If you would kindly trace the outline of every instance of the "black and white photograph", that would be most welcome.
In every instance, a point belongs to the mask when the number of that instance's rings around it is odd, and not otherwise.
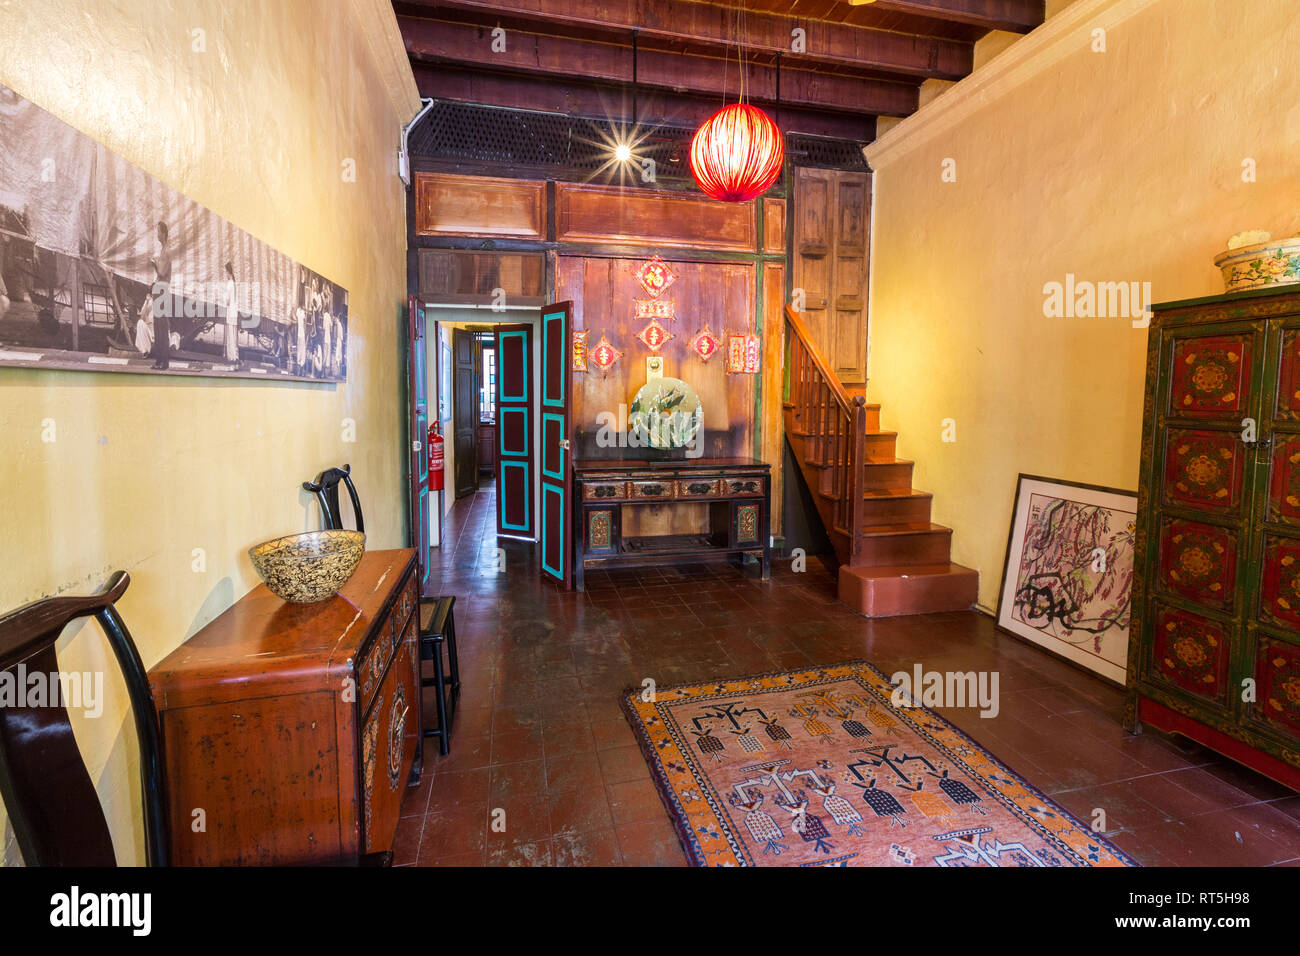
[[[339,382],[347,379],[348,291],[236,227],[6,87],[0,85],[0,364],[80,369],[246,377],[266,377]]]

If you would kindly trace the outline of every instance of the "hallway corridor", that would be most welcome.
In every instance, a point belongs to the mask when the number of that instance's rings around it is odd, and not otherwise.
[[[867,620],[836,601],[833,574],[814,558],[797,574],[788,559],[775,562],[770,582],[725,563],[588,571],[586,593],[565,592],[540,577],[530,544],[503,541],[505,570],[499,574],[491,485],[456,503],[444,522],[445,546],[435,551],[430,594],[455,594],[462,694],[448,757],[426,740],[423,779],[406,795],[395,854],[398,865],[685,865],[685,856],[618,702],[619,691],[652,678],[657,687],[865,658],[889,674],[920,662],[926,670],[996,670],[1000,676],[1000,713],[985,720],[973,709],[936,710],[1086,823],[1102,808],[1114,843],[1145,865],[1260,865],[1300,863],[1300,796],[1193,744],[1152,734],[1133,738],[1120,728],[1122,692],[996,630],[988,616],[974,612]],[[505,810],[505,832],[492,831],[490,813]]]

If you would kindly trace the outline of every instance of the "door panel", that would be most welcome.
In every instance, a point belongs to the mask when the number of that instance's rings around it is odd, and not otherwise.
[[[479,416],[479,387],[476,375],[475,340],[473,333],[460,329],[452,329],[453,369],[454,486],[456,499],[472,493],[477,489],[477,435]]]
[[[1164,519],[1160,532],[1160,588],[1205,607],[1230,613],[1234,610],[1234,595],[1240,555],[1239,534],[1236,529],[1220,527],[1182,519]]]
[[[1293,746],[1300,743],[1300,647],[1274,638],[1265,637],[1258,646],[1254,662],[1254,675],[1257,686],[1257,700],[1250,708],[1251,718],[1262,723]]]
[[[1169,414],[1186,417],[1239,419],[1246,414],[1244,410],[1251,384],[1252,336],[1248,331],[1235,335],[1203,338],[1189,337],[1175,340],[1172,358]]]
[[[1243,656],[1254,612],[1236,597],[1238,582],[1252,577],[1258,564],[1255,509],[1267,459],[1252,440],[1269,430],[1261,415],[1259,387],[1267,350],[1260,325],[1236,323],[1167,329],[1160,347],[1165,373],[1155,407],[1161,435],[1156,445],[1158,504],[1151,525],[1156,536],[1145,620],[1151,636],[1139,671],[1191,707],[1210,708],[1226,720],[1239,711]]]
[[[1229,685],[1229,667],[1232,644],[1230,626],[1191,612],[1158,604],[1154,618],[1151,669],[1153,675],[1189,693],[1223,706]]]
[[[1281,334],[1279,370],[1275,416],[1276,421],[1300,422],[1300,329],[1292,327],[1283,329]]]
[[[1167,436],[1163,495],[1166,504],[1235,517],[1241,516],[1245,455],[1238,431],[1213,431],[1169,428]]]
[[[804,292],[804,310],[815,346],[844,383],[855,384],[866,382],[867,313],[866,308],[871,203],[869,174],[852,171],[800,168],[795,173],[794,225],[795,269],[793,285]]]
[[[532,499],[534,485],[533,426],[533,373],[531,343],[532,331],[529,325],[502,325],[496,329],[497,380],[496,391],[497,425],[497,495],[498,499],[497,534],[532,539],[536,536]]]
[[[427,438],[428,433],[427,372],[427,326],[425,312],[416,295],[408,298],[408,375],[409,419],[408,479],[412,528],[411,543],[417,550],[417,558],[422,573],[421,588],[431,572],[430,547],[430,493],[428,489],[429,452]]]
[[[1291,318],[1269,329],[1266,360],[1260,378],[1278,382],[1265,405],[1257,443],[1252,454],[1260,473],[1254,487],[1255,575],[1235,680],[1255,679],[1255,699],[1239,701],[1239,711],[1248,723],[1293,747],[1300,742],[1300,405],[1297,319]]]
[[[834,287],[832,272],[834,261],[833,249],[834,243],[832,226],[829,220],[834,201],[832,171],[800,168],[796,172],[796,183],[794,251],[796,258],[794,289],[803,291],[803,306],[810,330],[816,342],[824,349],[829,346],[831,301]]]
[[[572,302],[566,302],[542,308],[541,454],[540,458],[541,505],[539,521],[540,545],[540,564],[543,574],[570,587],[572,574],[572,528],[570,424],[569,352],[572,323]]]

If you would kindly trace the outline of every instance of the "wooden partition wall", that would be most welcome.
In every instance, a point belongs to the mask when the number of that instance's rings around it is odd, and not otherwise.
[[[644,457],[644,450],[600,447],[597,441],[600,413],[625,418],[625,410],[647,378],[646,358],[656,355],[663,356],[663,375],[681,379],[696,389],[704,409],[704,458],[757,457],[754,438],[758,427],[755,398],[761,375],[727,373],[725,353],[719,352],[706,361],[693,351],[690,343],[707,324],[714,336],[725,342],[727,334],[747,334],[755,321],[756,263],[666,261],[679,278],[661,299],[673,302],[675,317],[661,322],[673,336],[656,354],[635,337],[648,320],[634,318],[634,300],[647,298],[633,274],[641,259],[560,255],[557,262],[556,299],[574,301],[574,329],[588,331],[588,343],[593,346],[605,335],[624,355],[607,374],[594,369],[574,375],[573,402],[574,453],[578,459],[631,458]]]
[[[424,252],[430,249],[473,251],[480,280],[473,293],[483,295],[481,274],[496,275],[479,259],[541,253],[545,257],[544,296],[551,301],[574,301],[574,328],[587,331],[590,348],[604,335],[624,355],[607,375],[593,368],[573,374],[573,450],[575,458],[644,458],[638,449],[597,446],[597,415],[604,410],[618,418],[646,379],[646,357],[656,354],[636,338],[649,319],[635,319],[634,299],[648,297],[632,273],[636,266],[656,254],[668,262],[678,278],[662,298],[672,301],[674,317],[661,323],[674,335],[659,352],[665,359],[664,375],[684,379],[698,390],[705,412],[705,457],[755,457],[773,465],[773,501],[781,501],[783,334],[782,311],[786,296],[788,216],[780,194],[741,204],[717,203],[694,191],[647,189],[419,172],[415,184],[415,243]],[[728,334],[760,334],[763,345],[762,370],[758,375],[727,373],[725,346]],[[690,347],[705,324],[725,347],[705,362]],[[783,522],[779,509],[772,517],[772,534],[780,535]]]

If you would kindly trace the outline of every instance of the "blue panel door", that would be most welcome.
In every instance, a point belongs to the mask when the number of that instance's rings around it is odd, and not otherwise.
[[[497,494],[497,535],[536,540],[536,527],[533,500],[535,486],[533,436],[533,402],[532,327],[527,325],[498,325],[495,335],[496,356]]]
[[[572,576],[572,526],[569,356],[572,321],[572,302],[545,307],[542,312],[541,397],[541,436],[538,463],[541,488],[539,562],[543,574],[571,588]]]

